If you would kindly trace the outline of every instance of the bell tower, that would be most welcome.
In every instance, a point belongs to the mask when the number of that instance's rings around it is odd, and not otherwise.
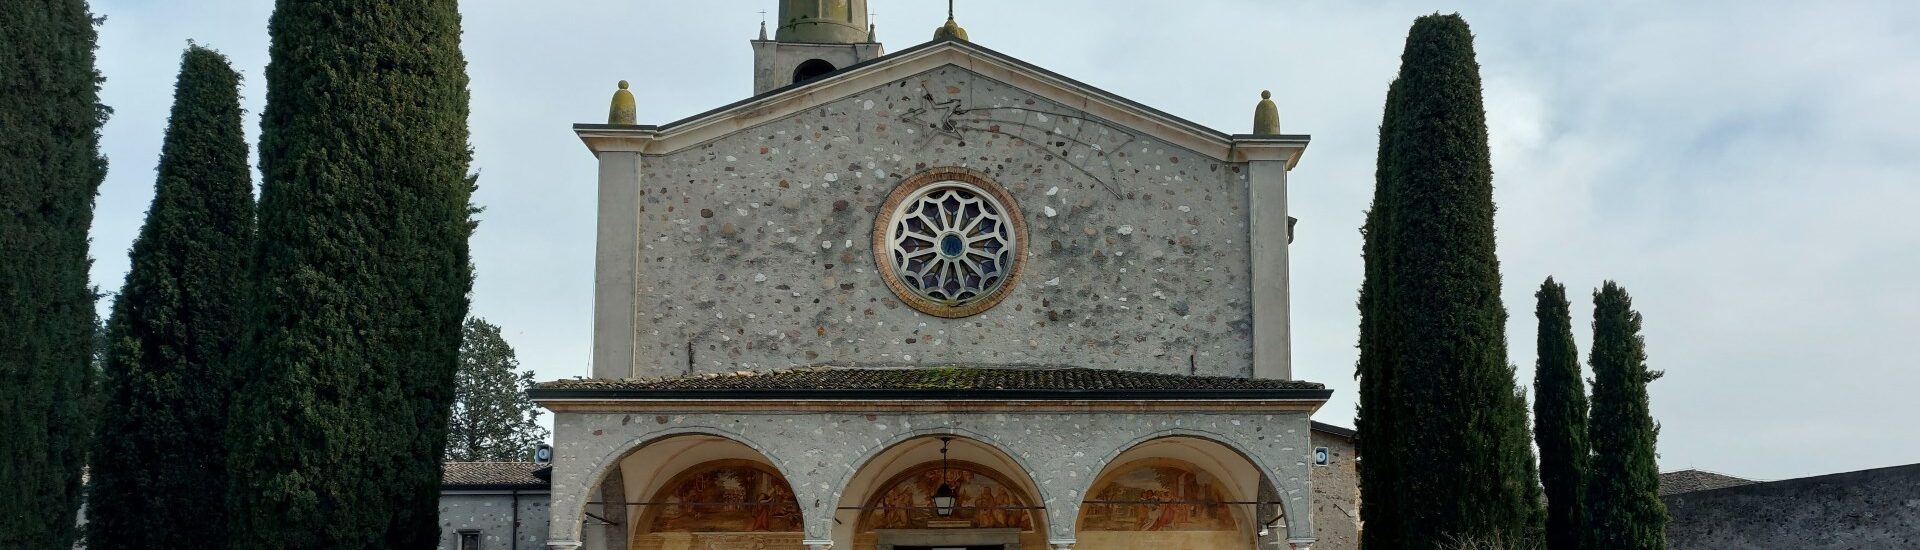
[[[875,35],[875,28],[870,22],[866,0],[780,0],[774,37],[770,41],[764,20],[758,38],[751,42],[754,53],[754,95],[813,79],[836,70],[883,55],[883,50]]]

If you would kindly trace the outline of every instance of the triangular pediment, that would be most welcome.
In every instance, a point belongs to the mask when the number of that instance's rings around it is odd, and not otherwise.
[[[970,42],[949,39],[932,42],[839,70],[815,80],[778,89],[663,125],[623,125],[575,124],[576,132],[596,150],[626,150],[659,155],[670,154],[746,129],[822,106],[917,75],[950,66],[992,80],[1164,142],[1222,161],[1244,161],[1249,154],[1237,150],[1257,146],[1268,150],[1277,145],[1289,151],[1293,162],[1309,138],[1303,135],[1267,136],[1235,135],[1216,130],[1130,100]]]

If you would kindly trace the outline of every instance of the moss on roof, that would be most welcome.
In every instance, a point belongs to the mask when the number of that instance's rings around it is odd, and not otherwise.
[[[600,389],[619,390],[1054,390],[1076,391],[1181,390],[1324,390],[1323,384],[1294,380],[1280,380],[1219,376],[1198,376],[1076,367],[947,365],[919,367],[815,367],[766,371],[751,371],[653,379],[577,379],[548,382],[537,385],[542,390]]]

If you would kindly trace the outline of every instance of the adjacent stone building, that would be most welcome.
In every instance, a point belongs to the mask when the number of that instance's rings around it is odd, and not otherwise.
[[[1331,395],[1322,385],[1293,379],[1290,359],[1287,180],[1309,137],[1280,133],[1277,108],[1262,98],[1251,134],[1221,132],[1103,91],[972,42],[952,18],[927,43],[886,54],[865,19],[865,0],[783,0],[774,39],[753,40],[755,96],[678,121],[643,125],[624,81],[606,123],[574,126],[600,164],[592,379],[543,383],[532,396],[556,415],[548,547],[559,549],[1193,549],[1306,548],[1316,542],[1315,446],[1352,447],[1316,442],[1310,417]]]
[[[548,468],[544,465],[529,463],[485,462],[449,462],[443,468],[439,513],[441,528],[440,550],[541,550],[546,548],[549,493]]]
[[[1310,439],[1317,453],[1322,449],[1326,450],[1325,460],[1320,460],[1318,455],[1311,476],[1313,509],[1311,516],[1317,541],[1313,547],[1323,550],[1358,550],[1361,524],[1359,507],[1361,503],[1358,481],[1358,432],[1352,429],[1313,421]]]

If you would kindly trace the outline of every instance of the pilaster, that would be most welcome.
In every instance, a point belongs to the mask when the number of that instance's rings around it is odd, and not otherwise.
[[[629,378],[634,376],[639,313],[635,308],[640,274],[640,212],[642,197],[642,156],[638,151],[596,150],[594,152],[599,161],[595,272],[592,375],[596,378]]]
[[[1287,179],[1289,171],[1297,162],[1307,143],[1306,136],[1266,135],[1234,136],[1234,160],[1246,162],[1249,193],[1249,230],[1253,316],[1254,378],[1291,379],[1290,290],[1289,244],[1291,240],[1287,201]]]

